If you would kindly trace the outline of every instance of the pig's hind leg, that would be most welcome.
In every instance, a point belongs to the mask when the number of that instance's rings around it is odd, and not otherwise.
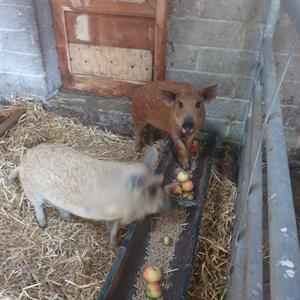
[[[67,222],[71,222],[72,218],[71,219],[71,214],[67,211],[61,208],[58,208],[59,213],[62,218]]]
[[[157,130],[155,127],[149,124],[148,123],[147,130],[147,143],[148,145],[152,145],[155,139],[155,137]]]
[[[142,143],[142,139],[144,130],[147,124],[144,122],[135,122],[135,149],[137,152],[141,152],[143,144]]]
[[[46,218],[44,211],[44,200],[42,197],[35,195],[30,199],[34,207],[36,218],[39,225],[43,229],[47,227],[47,223]]]
[[[120,223],[120,221],[118,220],[111,220],[113,221],[108,221],[106,222],[107,228],[110,234],[110,246],[112,249],[116,249],[117,243],[117,236],[118,230]]]

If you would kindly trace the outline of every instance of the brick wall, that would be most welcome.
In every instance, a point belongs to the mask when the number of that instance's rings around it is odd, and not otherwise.
[[[42,98],[46,98],[55,93],[60,85],[60,78],[55,50],[55,42],[51,24],[51,18],[48,0],[0,0],[0,94],[1,100],[8,99],[12,96],[37,96]]]

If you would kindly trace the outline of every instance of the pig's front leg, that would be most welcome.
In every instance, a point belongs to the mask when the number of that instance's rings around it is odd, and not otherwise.
[[[115,250],[117,247],[117,235],[120,222],[119,220],[114,220],[112,221],[108,221],[106,222],[107,228],[110,234],[110,248]]]
[[[172,139],[174,143],[176,150],[177,153],[179,157],[179,160],[181,165],[184,169],[188,169],[189,168],[189,164],[187,152],[186,147],[183,142],[179,137],[178,137],[173,138],[172,136]]]
[[[134,126],[135,128],[135,149],[137,153],[141,152],[143,144],[142,141],[142,137],[145,126],[147,125],[146,122],[142,121],[143,122],[135,122]]]
[[[149,124],[148,126],[147,135],[147,143],[148,145],[152,145],[154,141],[155,137],[156,129],[155,127]]]
[[[192,142],[195,137],[196,133],[193,133],[185,137],[185,142],[187,154],[188,162],[189,160],[191,155],[190,154],[190,149]]]

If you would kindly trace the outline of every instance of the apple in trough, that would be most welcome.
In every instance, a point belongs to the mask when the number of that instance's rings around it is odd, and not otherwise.
[[[196,141],[194,139],[190,147],[189,151],[192,156],[197,156],[198,152],[198,146]]]
[[[161,270],[158,267],[154,266],[145,266],[143,269],[143,278],[146,282],[150,283],[159,282],[161,280],[162,274]]]
[[[146,296],[152,299],[157,299],[161,297],[162,295],[162,288],[160,284],[156,282],[157,283],[149,283],[146,289]]]
[[[162,241],[162,243],[166,246],[170,246],[172,243],[173,242],[171,237],[167,235],[165,236],[163,236]]]
[[[182,188],[184,192],[189,192],[193,191],[194,187],[193,181],[189,179],[190,180],[187,180],[183,182],[182,183]]]
[[[179,195],[182,194],[182,188],[180,184],[176,184],[172,186],[171,189],[171,193],[175,195]]]
[[[180,171],[177,175],[177,179],[179,182],[183,182],[189,179],[189,177],[188,173],[184,171]]]

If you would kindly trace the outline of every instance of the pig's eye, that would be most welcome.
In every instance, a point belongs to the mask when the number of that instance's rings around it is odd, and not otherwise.
[[[179,102],[178,106],[179,104],[179,108],[183,108],[183,103],[181,102]]]
[[[157,192],[157,187],[155,186],[153,186],[149,188],[149,194],[151,197],[155,197],[155,196]]]
[[[200,108],[201,102],[199,101],[197,102],[196,102],[195,106],[196,108]]]

